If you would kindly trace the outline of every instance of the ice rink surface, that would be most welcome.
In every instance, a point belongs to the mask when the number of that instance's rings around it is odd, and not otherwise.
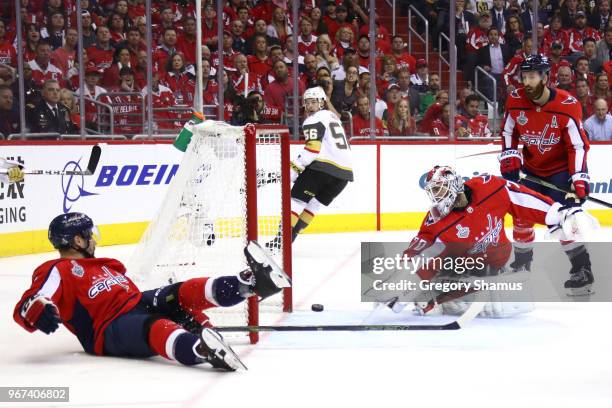
[[[252,407],[487,407],[571,407],[612,408],[612,348],[610,324],[611,303],[538,303],[535,311],[519,318],[500,320],[475,319],[463,330],[428,332],[283,333],[264,334],[259,344],[233,346],[250,370],[245,372],[221,373],[204,366],[187,368],[160,358],[137,360],[90,356],[83,352],[76,338],[64,328],[49,336],[24,331],[12,319],[13,305],[29,285],[33,268],[56,254],[40,254],[0,259],[0,386],[70,386],[70,404],[4,404],[0,406],[141,407],[204,407],[227,408]],[[360,241],[408,241],[415,232],[399,232],[310,235],[300,236],[294,246],[294,314],[276,316],[275,324],[359,324],[371,311],[371,305],[360,303]],[[434,322],[442,318],[419,318],[406,311],[399,315],[383,311],[375,316],[377,322]],[[100,247],[96,254],[127,261],[132,250],[131,246]],[[312,303],[324,303],[325,311],[318,314],[309,310]],[[608,265],[594,269],[595,276],[610,273]],[[601,238],[612,242],[612,230],[601,230]]]

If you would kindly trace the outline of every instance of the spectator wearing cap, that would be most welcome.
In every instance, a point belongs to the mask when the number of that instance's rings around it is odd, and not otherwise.
[[[96,32],[96,28],[92,20],[92,16],[90,12],[85,9],[82,13],[82,28],[83,48],[86,49],[91,47],[95,45],[97,40]]]
[[[358,56],[356,52],[353,48],[347,48],[344,53],[342,60],[342,64],[341,64],[335,69],[331,72],[331,76],[336,80],[341,80],[345,79],[346,75],[346,70],[352,66],[360,68],[359,60]]]
[[[509,63],[511,56],[506,45],[500,43],[500,31],[495,27],[491,27],[488,32],[488,44],[477,51],[477,65],[484,69],[490,75],[496,80],[495,85],[497,89],[498,102],[502,98],[501,89],[504,67]],[[480,75],[478,83],[481,88],[479,91],[483,92],[489,100],[493,100],[493,83],[490,78],[479,72],[476,74]]]
[[[386,98],[387,108],[383,114],[382,121],[386,124],[388,120],[391,116],[396,105],[402,97],[401,91],[399,85],[395,84],[390,84],[386,91]]]
[[[232,33],[228,30],[223,30],[223,47],[224,69],[233,69],[233,61],[234,57],[237,52],[232,48],[233,40]],[[216,70],[219,65],[219,51],[217,50],[212,54],[211,59],[212,65]]]
[[[474,82],[475,67],[477,63],[477,51],[489,44],[488,31],[491,26],[491,21],[489,12],[482,12],[478,18],[478,25],[472,26],[467,34],[466,41],[466,51],[465,60],[463,64],[463,80]]]
[[[428,67],[427,63],[425,59],[418,59],[416,62],[416,73],[412,74],[410,78],[411,86],[420,92],[426,92],[428,85]]]
[[[375,26],[375,52],[377,56],[385,55],[391,53],[391,37],[386,27],[382,26],[377,22]],[[361,26],[359,31],[359,35],[369,35],[369,24],[365,24]]]
[[[333,90],[331,96],[331,101],[337,112],[351,111],[357,100],[358,96],[358,87],[359,79],[357,67],[351,66],[346,70],[346,78],[343,80],[337,80],[333,82]]]
[[[111,35],[107,26],[101,26],[97,28],[96,37],[96,44],[86,49],[87,50],[89,61],[96,65],[99,69],[104,70],[108,68],[112,64],[114,52],[114,49],[111,42]]]
[[[280,43],[284,43],[288,36],[292,35],[292,29],[290,24],[289,24],[287,15],[284,9],[280,7],[275,7],[272,20],[267,27],[267,34],[270,36],[278,39]]]
[[[559,68],[564,65],[570,66],[569,62],[561,57],[563,50],[563,46],[561,42],[554,41],[551,45],[549,59],[549,63],[551,67],[549,75],[549,85],[555,84],[557,79],[557,73]]]
[[[612,141],[612,116],[609,112],[608,104],[606,100],[601,97],[594,102],[594,109],[595,113],[586,120],[584,124],[584,128],[588,136],[591,141]]]
[[[176,30],[173,28],[166,28],[163,33],[163,35],[161,38],[161,44],[153,53],[152,59],[154,68],[159,71],[163,71],[167,63],[169,57],[174,54],[178,51],[176,47],[177,37]]]
[[[370,117],[371,113],[371,108],[368,96],[360,96],[356,102],[356,106],[355,113],[352,118],[353,126],[352,132],[354,136],[367,137],[373,134],[377,137],[381,137],[386,134],[383,122],[380,118],[376,117],[375,120],[375,130],[373,133],[371,126],[371,121]]]
[[[582,117],[583,119],[587,118],[593,114],[593,105],[595,98],[591,94],[589,85],[588,81],[584,78],[577,78],[575,82],[576,84],[576,98],[580,104],[582,108]]]
[[[34,59],[28,62],[28,64],[32,71],[32,79],[35,86],[40,89],[47,80],[51,80],[62,81],[64,74],[61,70],[50,62],[51,58],[51,45],[45,40],[40,40],[36,47],[36,55]]]
[[[562,56],[569,55],[569,36],[566,30],[562,26],[562,18],[558,15],[554,15],[550,21],[550,25],[544,29],[543,44],[544,48],[550,51],[552,47],[553,43],[559,44],[562,51]]]
[[[570,54],[568,58],[571,62],[583,52],[583,39],[590,37],[598,41],[602,38],[599,32],[593,28],[587,26],[587,20],[585,12],[580,10],[576,14],[574,27],[569,32],[569,42]]]
[[[66,29],[65,41],[64,45],[54,50],[51,55],[51,63],[58,67],[66,76],[68,70],[74,66],[76,59],[78,40],[78,32],[74,27]]]
[[[110,103],[110,99],[107,97],[102,98],[102,95],[107,93],[106,89],[98,85],[101,77],[101,71],[95,66],[91,65],[86,67],[85,71],[84,88],[83,94],[86,98],[96,100],[105,103]],[[98,124],[97,105],[94,103],[86,99],[85,102],[85,113],[86,127],[89,128],[94,129],[98,128]],[[75,95],[80,96],[79,89],[76,89]]]
[[[592,10],[589,21],[589,25],[599,31],[604,32],[608,26],[610,19],[610,0],[597,0],[597,7]]]
[[[370,52],[370,41],[368,35],[363,35],[359,37],[357,48],[357,56],[359,61],[359,65],[369,70]]]
[[[610,55],[612,55],[612,26],[610,25],[606,28],[603,39],[598,41],[596,47],[596,55],[597,59],[602,65],[606,62],[610,60]]]
[[[406,47],[403,39],[400,35],[396,35],[392,37],[391,48],[391,54],[396,61],[399,70],[401,68],[407,68],[413,74],[416,70],[416,62],[415,58],[406,51]]]

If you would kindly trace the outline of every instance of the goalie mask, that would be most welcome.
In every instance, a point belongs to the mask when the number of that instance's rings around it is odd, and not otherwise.
[[[435,166],[428,174],[426,179],[425,190],[432,204],[430,212],[436,221],[448,215],[453,208],[459,194],[464,191],[463,179],[449,166]]]
[[[303,105],[308,112],[315,112],[319,110],[324,109],[325,105],[326,97],[325,91],[320,86],[316,86],[318,87],[309,88],[304,92],[303,97]],[[314,108],[308,105],[308,101],[313,99],[319,102],[315,105],[319,108]]]

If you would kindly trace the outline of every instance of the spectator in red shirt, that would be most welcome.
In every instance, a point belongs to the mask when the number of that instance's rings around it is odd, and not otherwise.
[[[5,25],[4,21],[0,20],[0,64],[3,64],[15,67],[17,66],[17,55],[16,50],[11,41],[9,41],[6,37]]]
[[[284,43],[288,36],[292,35],[292,30],[290,25],[288,21],[287,15],[284,9],[280,7],[275,8],[272,20],[267,28],[267,34],[270,36],[278,39],[280,43]]]
[[[132,68],[131,61],[131,57],[130,53],[128,49],[124,47],[118,47],[115,52],[113,60],[113,64],[105,70],[102,78],[101,85],[106,88],[113,88],[119,85],[119,73],[123,67],[128,67]]]
[[[154,51],[153,56],[153,68],[159,71],[163,71],[167,63],[169,56],[174,54],[177,52],[176,45],[177,39],[176,30],[173,28],[166,28],[164,31],[163,36],[161,40],[161,45]]]
[[[447,105],[449,100],[449,96],[447,91],[442,90],[437,93],[434,103],[428,107],[422,119],[418,125],[418,132],[429,134],[433,123],[436,120],[441,116],[443,106]]]
[[[174,22],[175,15],[171,7],[167,6],[163,6],[160,14],[161,18],[161,22],[153,27],[153,39],[155,44],[160,43],[158,44],[163,45],[163,37],[165,36],[166,30],[170,29],[174,30],[175,36],[176,36],[177,31],[182,31],[182,27]]]
[[[266,36],[261,34],[254,35],[254,55],[247,56],[247,59],[249,71],[259,76],[263,81],[267,81],[267,77],[272,68],[272,64],[268,54],[268,46]]]
[[[390,136],[408,136],[415,135],[416,129],[416,123],[414,118],[411,114],[411,109],[408,100],[402,98],[397,104],[390,118],[387,123],[388,132]]]
[[[353,123],[352,136],[371,136],[373,132],[370,126],[371,107],[367,96],[362,96],[357,99],[357,109],[352,119]],[[374,133],[376,137],[380,137],[384,136],[386,132],[382,120],[377,117],[375,119],[375,131]]]
[[[128,38],[123,42],[118,45],[117,48],[125,48],[129,51],[130,55],[130,62],[132,67],[137,67],[138,53],[140,51],[147,51],[148,49],[142,39],[140,32],[137,27],[131,27],[127,32],[126,37]]]
[[[192,17],[189,16],[183,19],[184,31],[178,36],[176,45],[176,49],[183,54],[186,64],[195,64],[196,60],[196,20]]]
[[[364,68],[369,69],[370,53],[370,43],[369,39],[367,35],[361,35],[358,42],[357,56],[359,61],[359,65]]]
[[[111,41],[115,44],[121,43],[126,40],[126,34],[125,29],[127,25],[124,17],[117,13],[111,13],[109,19],[109,29],[111,36]]]
[[[268,25],[272,20],[273,14],[276,7],[272,0],[263,0],[258,2],[256,6],[252,8],[251,13],[256,20],[263,20]]]
[[[529,37],[524,40],[522,44],[522,50],[512,57],[510,61],[504,69],[503,74],[503,79],[508,93],[512,92],[515,89],[522,86],[522,82],[520,76],[520,65],[527,56],[531,55],[532,51],[532,39]]]
[[[302,20],[300,22],[300,32],[298,38],[298,51],[301,56],[307,53],[316,53],[316,47],[317,37],[313,33],[313,25],[311,20],[307,17],[302,17]]]
[[[415,58],[406,52],[406,47],[403,39],[400,35],[395,35],[392,39],[392,47],[391,49],[392,53],[391,55],[395,58],[398,68],[404,68],[408,69],[411,73],[415,73],[416,67],[416,62]]]
[[[236,54],[234,57],[234,62],[235,72],[230,77],[233,82],[233,85],[237,93],[241,95],[246,95],[250,92],[255,91],[261,92],[262,90],[261,81],[259,75],[250,72],[246,56],[242,54]]]
[[[224,68],[233,68],[233,61],[236,51],[232,47],[233,43],[233,39],[232,35],[230,31],[224,30],[223,33],[223,48]],[[211,61],[212,65],[216,69],[219,65],[219,51],[215,51],[212,55]]]
[[[134,74],[134,78],[136,83],[137,89],[143,89],[147,84],[147,78],[148,56],[148,51],[142,50],[137,52],[137,62],[134,69],[133,68]]]
[[[588,82],[585,78],[579,78],[575,80],[576,86],[576,98],[580,104],[582,108],[582,114],[583,118],[588,118],[594,113],[593,104],[595,100],[590,93],[590,88]]]
[[[211,66],[209,60],[202,60],[202,78],[203,100],[204,105],[217,105],[218,101],[218,84],[215,79],[216,78],[210,76],[211,70]]]
[[[354,43],[355,43],[353,31],[346,27],[342,27],[336,31],[335,39],[335,47],[332,52],[340,61],[344,56],[348,50],[352,50],[354,54]]]
[[[248,7],[242,5],[237,8],[237,19],[242,22],[243,26],[243,31],[242,38],[246,40],[246,39],[254,34],[254,21],[250,18],[249,11]]]
[[[40,40],[36,48],[36,58],[28,62],[28,64],[32,71],[32,80],[35,86],[39,89],[41,89],[44,83],[48,80],[57,80],[61,85],[64,76],[61,70],[50,62],[51,56],[51,45],[45,40]]]
[[[111,43],[111,35],[109,29],[105,26],[98,27],[96,35],[97,39],[97,44],[87,49],[89,61],[96,65],[99,69],[104,70],[108,68],[112,64],[114,49]]]
[[[322,34],[328,34],[328,29],[322,17],[322,10],[318,7],[313,7],[310,11],[308,15],[312,22],[314,30],[314,34],[318,36]]]
[[[304,57],[304,65],[303,70],[300,74],[300,80],[304,83],[306,88],[316,86],[317,61],[314,55],[310,54],[306,54]]]
[[[587,26],[587,19],[584,11],[578,11],[575,16],[575,25],[573,29],[569,30],[569,42],[570,58],[578,56],[583,52],[583,38],[592,38],[598,41],[601,39],[601,34],[596,29]]]
[[[450,105],[447,101],[441,108],[440,117],[432,122],[428,133],[432,136],[450,136]]]
[[[159,73],[154,70],[152,78],[153,82],[151,87],[146,87],[142,89],[142,94],[145,99],[145,106],[148,106],[146,101],[149,96],[149,91],[152,96],[153,116],[154,122],[153,124],[154,130],[164,130],[168,131],[178,129],[182,127],[179,117],[177,117],[177,113],[169,109],[176,106],[177,104],[172,91],[167,87],[161,84],[160,85]]]
[[[343,4],[336,7],[335,12],[335,20],[327,20],[328,33],[332,39],[334,38],[338,29],[342,27],[346,27],[352,30],[354,38],[358,38],[358,28],[357,21],[353,19],[353,22],[348,21],[349,16],[347,7]],[[328,10],[329,13],[329,7]]]
[[[273,68],[275,80],[273,82],[269,83],[264,92],[264,100],[268,105],[277,106],[284,111],[286,102],[287,96],[293,96],[293,79],[289,76],[289,72],[286,64],[283,60],[279,60],[274,63]],[[305,89],[303,84],[298,80],[298,94],[296,97],[303,94]]]
[[[106,89],[98,85],[99,81],[101,77],[101,73],[97,67],[93,66],[88,66],[85,71],[84,90],[83,95],[87,98],[98,100],[104,103],[110,103],[110,99],[107,97],[105,98],[100,95],[107,93]],[[98,117],[98,109],[97,105],[87,100],[85,101],[86,123],[86,127],[93,129],[99,129],[99,122],[102,118]],[[104,121],[108,123],[111,117],[104,116]],[[79,90],[77,89],[74,94],[79,96]]]
[[[51,59],[52,64],[56,66],[66,75],[69,69],[73,67],[75,63],[78,41],[78,31],[74,28],[67,28],[66,33],[65,44],[61,47],[52,52]]]
[[[258,35],[262,35],[266,38],[266,42],[268,46],[276,45],[280,45],[280,43],[276,37],[273,37],[267,34],[267,25],[265,21],[261,19],[255,20],[254,29],[254,34],[246,39],[246,45],[247,55],[253,55],[255,52],[254,41]]]
[[[211,3],[206,3],[204,10],[204,17],[202,23],[202,39],[204,44],[210,47],[216,47],[218,40],[217,32],[216,11],[214,7]],[[185,27],[186,31],[188,29]]]
[[[119,134],[138,134],[144,131],[142,124],[143,115],[142,102],[143,97],[136,85],[134,77],[134,71],[128,67],[123,67],[120,72],[120,85],[116,88],[109,90],[113,93],[125,93],[122,95],[111,95],[112,108],[114,112],[114,131]]]
[[[466,97],[464,104],[465,109],[460,114],[455,117],[458,124],[456,127],[456,132],[459,137],[488,137],[492,136],[491,132],[488,125],[488,120],[487,116],[479,114],[478,110],[480,101],[480,97],[474,93]]]
[[[24,44],[24,60],[29,61],[35,58],[36,54],[36,49],[37,45],[41,39],[40,34],[36,25],[34,24],[28,24],[26,27],[26,38]]]
[[[381,62],[382,68],[377,80],[377,89],[379,94],[384,92],[390,84],[398,82],[398,67],[395,58],[389,55],[386,55],[381,58]]]
[[[575,78],[582,78],[586,79],[589,83],[589,87],[593,87],[595,80],[595,75],[589,71],[589,61],[585,56],[581,56],[576,59],[574,67]]]

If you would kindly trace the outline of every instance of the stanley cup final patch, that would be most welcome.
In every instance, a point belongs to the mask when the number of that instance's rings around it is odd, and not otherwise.
[[[524,111],[520,111],[519,116],[518,116],[516,121],[519,125],[523,126],[527,124],[528,123],[528,119],[526,116]]]

